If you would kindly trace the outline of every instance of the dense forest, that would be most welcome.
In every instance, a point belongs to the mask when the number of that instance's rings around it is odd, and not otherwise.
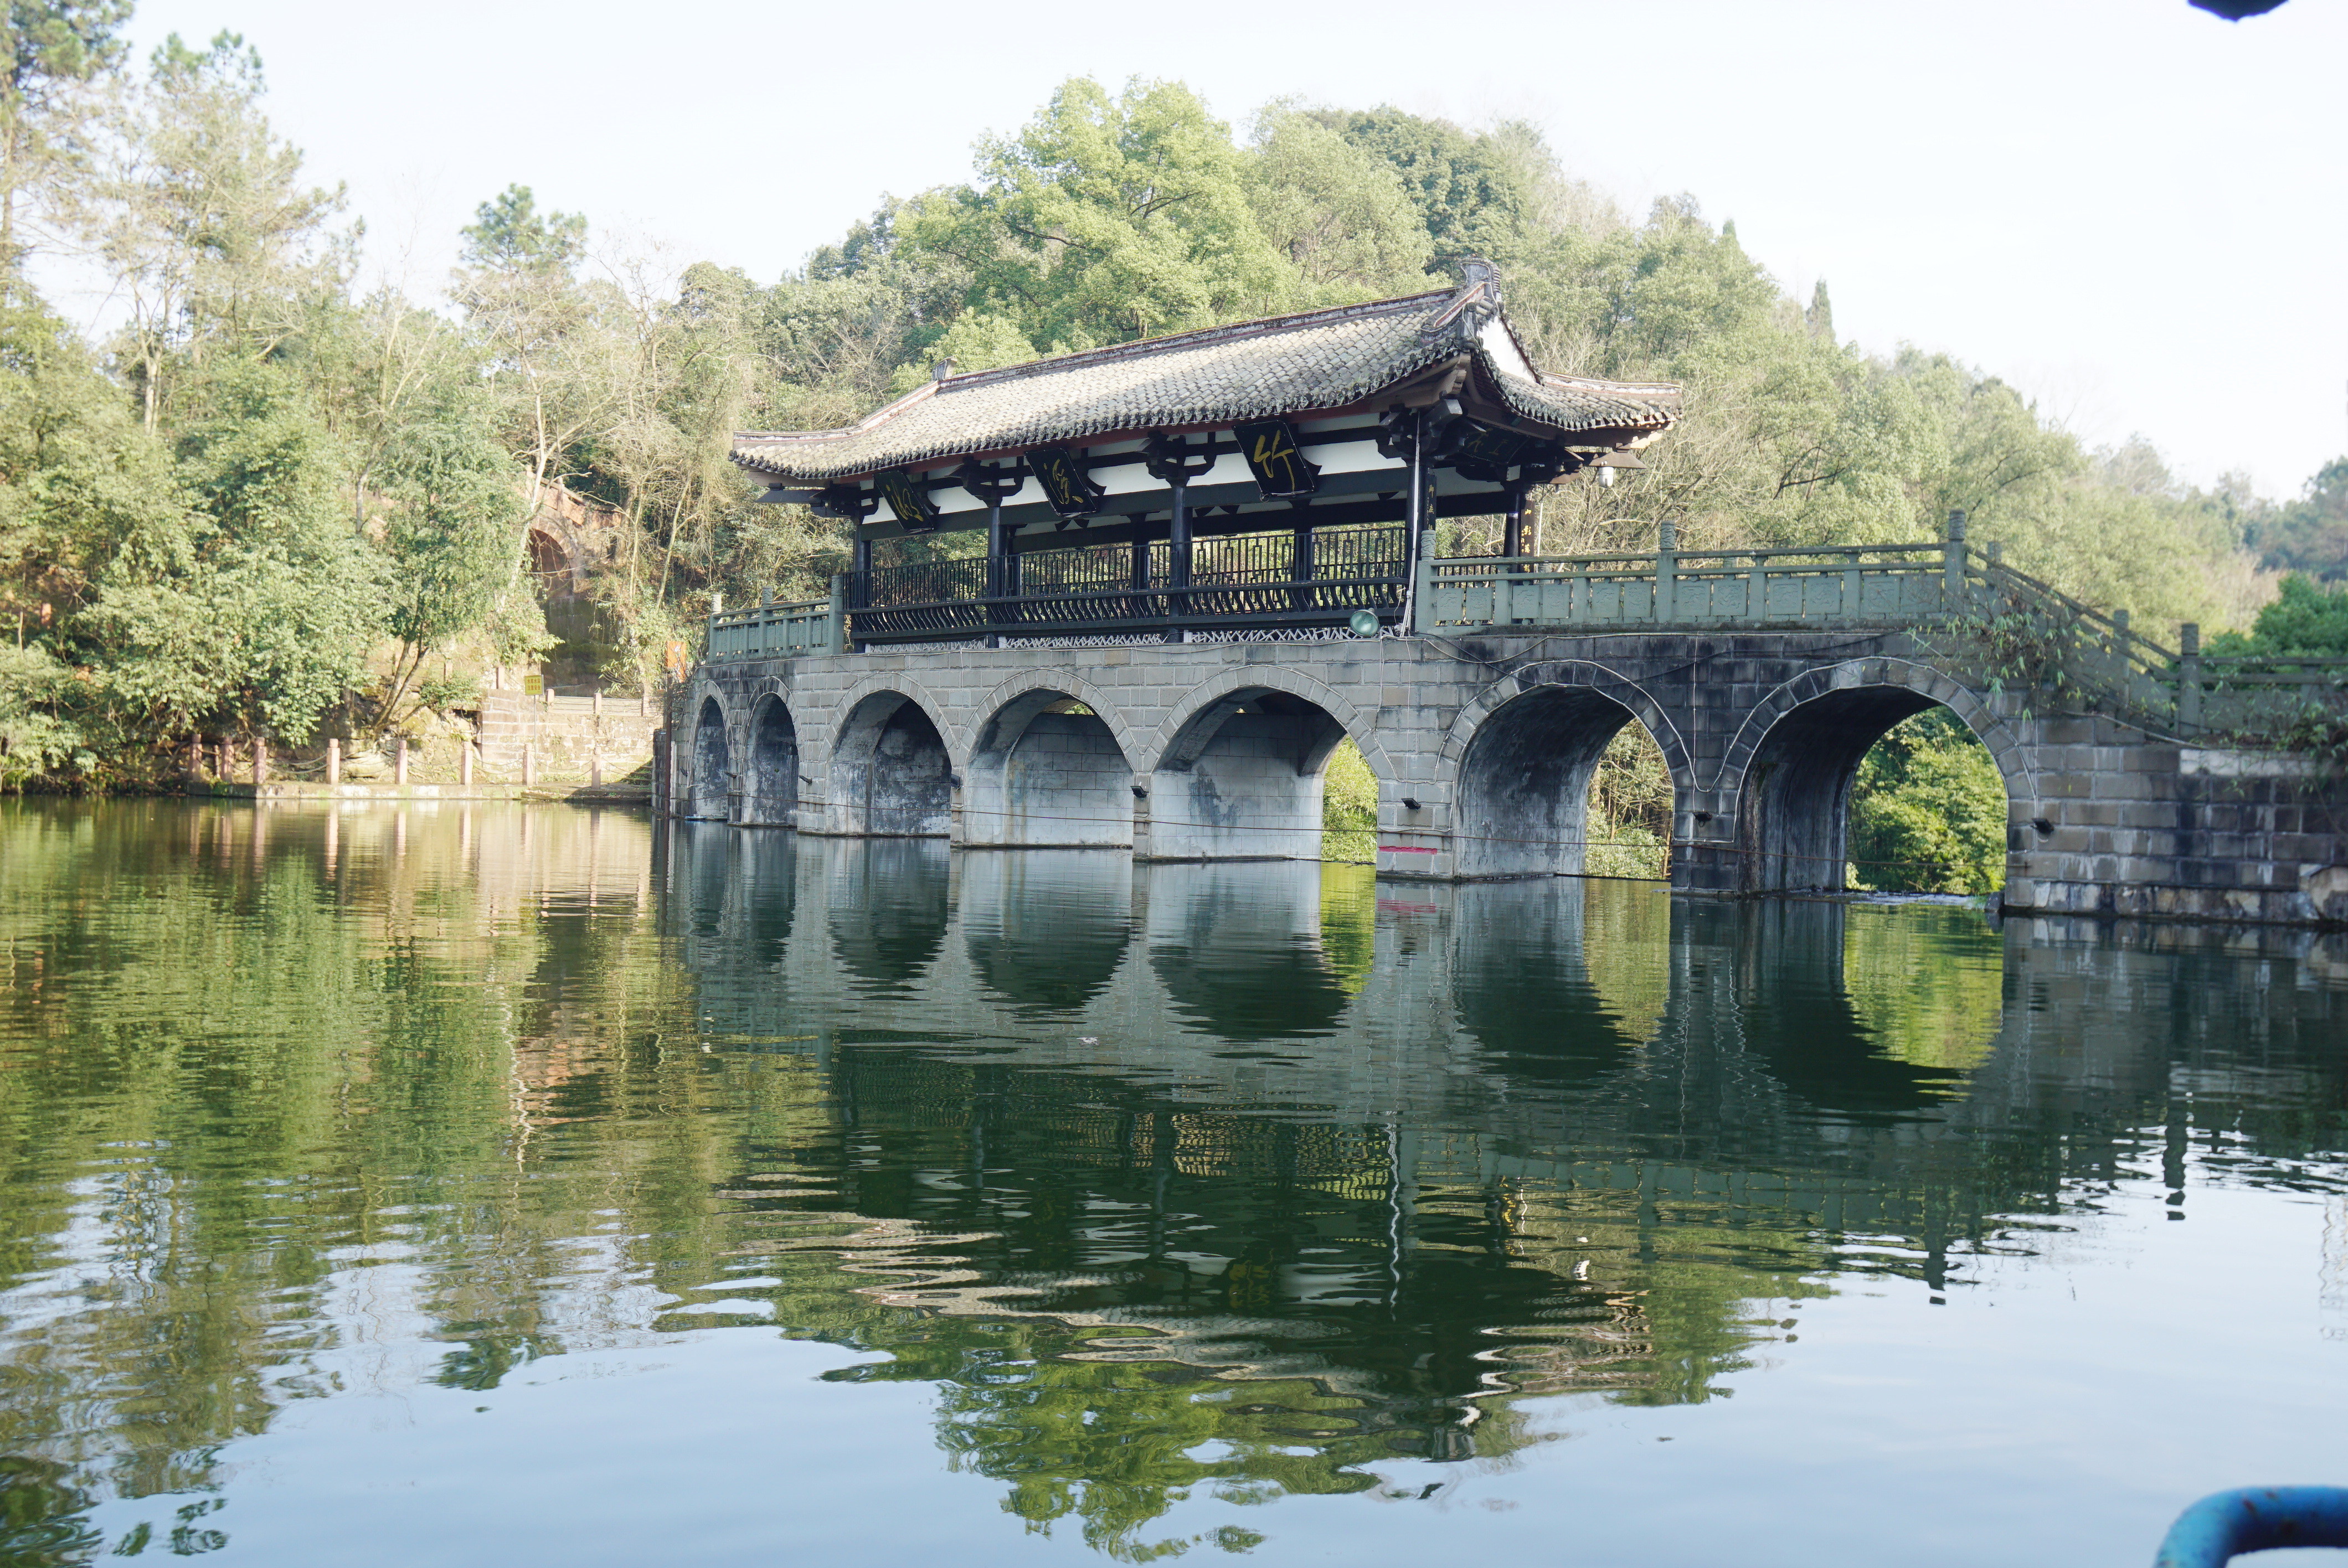
[[[376,736],[467,699],[489,666],[524,662],[551,643],[534,591],[527,522],[556,488],[611,509],[619,540],[592,583],[612,637],[604,678],[627,688],[654,682],[670,641],[693,641],[712,594],[815,595],[846,556],[838,524],[753,501],[726,455],[730,430],[825,426],[857,418],[949,357],[964,371],[1249,316],[1437,287],[1469,252],[1498,263],[1515,325],[1550,369],[1686,384],[1687,417],[1622,484],[1556,486],[1540,503],[1545,550],[1641,547],[1668,518],[1686,547],[1929,538],[1952,507],[2020,566],[2142,625],[2250,629],[2281,569],[2348,576],[2348,457],[2276,506],[2231,478],[2205,492],[2182,485],[2144,442],[2090,451],[1999,379],[1937,353],[1869,354],[1838,336],[1825,283],[1797,301],[1685,195],[1632,217],[1567,170],[1529,125],[1469,128],[1395,110],[1273,103],[1235,130],[1179,83],[1069,81],[1016,133],[981,141],[969,183],[892,199],[771,282],[707,261],[676,269],[604,241],[584,215],[542,210],[522,183],[482,201],[440,299],[361,287],[361,223],[268,124],[261,57],[236,35],[130,56],[128,0],[28,0],[13,7],[0,127],[0,592],[15,636],[0,648],[0,784],[119,789],[162,780],[189,736]],[[57,266],[101,272],[118,307],[98,342],[75,330],[34,287]],[[2295,598],[2323,636],[2348,636],[2327,595],[2308,585]],[[1490,527],[1447,523],[1446,548],[1482,548]]]

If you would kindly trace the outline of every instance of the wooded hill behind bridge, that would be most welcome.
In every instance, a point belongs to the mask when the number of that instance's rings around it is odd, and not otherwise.
[[[414,701],[458,708],[492,664],[593,662],[620,691],[655,678],[669,643],[696,638],[713,595],[817,598],[850,559],[839,525],[799,507],[762,507],[724,458],[728,430],[830,428],[918,387],[942,358],[966,374],[1148,336],[1444,287],[1447,258],[1475,251],[1500,267],[1530,357],[1577,375],[1686,385],[1673,440],[1613,485],[1550,497],[1541,549],[1568,557],[1647,548],[1663,517],[1690,548],[1886,543],[1924,538],[1955,507],[2018,564],[2088,604],[2128,607],[2165,641],[2176,622],[2246,626],[2264,592],[2245,544],[2280,565],[2333,568],[2341,485],[2278,510],[2234,485],[2191,492],[2141,445],[2097,454],[2043,423],[2013,388],[1941,355],[1869,356],[1840,340],[1824,289],[1797,302],[1687,197],[1628,221],[1518,126],[1481,133],[1385,108],[1267,112],[1241,139],[1176,83],[1117,93],[1071,81],[1018,133],[983,148],[969,182],[884,205],[788,276],[762,282],[710,263],[663,282],[517,186],[482,204],[446,302],[359,292],[337,261],[339,206],[267,127],[258,60],[234,39],[130,60],[106,12],[60,21],[87,34],[70,73],[12,102],[34,149],[90,148],[98,156],[9,164],[12,245],[68,244],[111,270],[108,286],[135,305],[120,334],[89,344],[35,295],[12,251],[0,349],[26,370],[0,412],[0,480],[24,502],[0,547],[0,612],[23,628],[23,648],[0,651],[0,781],[90,788],[170,774],[193,734],[302,743],[346,729],[345,742],[412,723]],[[550,646],[530,581],[529,497],[558,484],[614,509],[616,549],[584,586],[607,619],[594,644]],[[1498,519],[1441,514],[1438,555],[1472,556],[1496,545]],[[1049,234],[1095,234],[1098,250],[1054,260]]]

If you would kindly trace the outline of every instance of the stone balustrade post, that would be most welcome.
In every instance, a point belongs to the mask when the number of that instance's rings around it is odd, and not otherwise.
[[[2179,680],[2178,696],[2178,718],[2180,728],[2197,728],[2202,723],[2202,666],[2199,623],[2187,622],[2179,628]]]
[[[1653,592],[1653,619],[1658,623],[1668,623],[1676,617],[1676,529],[1673,521],[1666,519],[1660,524]]]
[[[1952,612],[1961,606],[1964,593],[1967,526],[1965,511],[1953,508],[1949,515],[1946,537],[1943,543],[1943,587],[1944,607]]]

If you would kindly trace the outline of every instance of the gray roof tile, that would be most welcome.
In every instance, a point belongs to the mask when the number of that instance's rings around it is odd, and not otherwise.
[[[1212,425],[1343,406],[1365,400],[1463,353],[1474,355],[1488,385],[1519,415],[1561,431],[1663,431],[1674,419],[1678,388],[1521,374],[1528,362],[1505,366],[1474,331],[1492,310],[1472,310],[1478,285],[1185,333],[932,382],[847,429],[803,433],[738,433],[734,439],[734,461],[777,482],[817,484],[947,457],[1061,443],[1154,427]]]

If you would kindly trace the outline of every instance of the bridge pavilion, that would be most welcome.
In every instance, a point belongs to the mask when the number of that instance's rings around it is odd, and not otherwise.
[[[854,525],[856,555],[844,604],[857,646],[983,638],[988,646],[1068,637],[1166,641],[1341,628],[1363,610],[1388,627],[1402,619],[1421,538],[1439,517],[1497,515],[1505,518],[1503,555],[1518,555],[1528,493],[1591,467],[1638,466],[1634,452],[1669,429],[1679,402],[1677,387],[1556,375],[1535,367],[1506,320],[1492,269],[1470,261],[1461,287],[1193,332],[959,375],[944,365],[923,385],[844,430],[736,436],[733,458],[767,485],[766,500],[799,503]],[[983,529],[984,554],[947,550],[874,567],[876,545]]]

